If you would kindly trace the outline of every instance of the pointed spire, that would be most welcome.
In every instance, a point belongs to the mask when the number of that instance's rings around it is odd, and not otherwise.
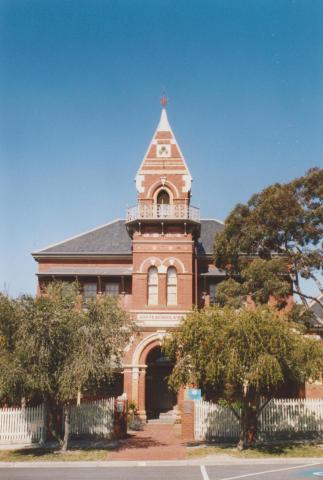
[[[165,93],[165,91],[164,90],[160,101],[160,102],[162,106],[160,121],[157,128],[157,131],[171,131],[167,116],[166,107],[168,103],[168,99]]]
[[[171,128],[168,121],[167,113],[165,108],[163,108],[161,112],[161,115],[159,123],[157,129],[157,131],[171,131]]]

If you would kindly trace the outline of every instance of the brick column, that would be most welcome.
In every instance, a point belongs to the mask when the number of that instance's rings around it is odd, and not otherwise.
[[[185,441],[190,442],[195,440],[194,435],[194,401],[188,400],[184,400],[182,404],[182,415],[181,419],[182,423],[182,439]]]
[[[127,395],[127,399],[130,401],[135,399],[132,398],[132,369],[130,368],[125,368],[123,374],[124,374],[124,378],[123,391]]]

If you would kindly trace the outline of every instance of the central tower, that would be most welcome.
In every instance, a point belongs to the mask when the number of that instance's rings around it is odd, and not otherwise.
[[[200,227],[199,209],[190,205],[192,177],[168,120],[165,104],[163,104],[159,123],[135,178],[138,197],[138,204],[128,209],[126,223],[128,231],[132,239],[133,255],[133,311],[137,318],[137,323],[145,327],[156,328],[177,326],[181,317],[191,309],[196,300],[194,286],[196,273],[194,264],[195,250],[195,240],[199,237]]]

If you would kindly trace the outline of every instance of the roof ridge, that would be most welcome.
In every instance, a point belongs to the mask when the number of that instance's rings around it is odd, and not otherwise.
[[[226,223],[224,222],[223,221],[216,218],[201,218],[201,221],[215,221],[219,223],[224,225]]]
[[[125,219],[118,218],[116,219],[111,221],[107,223],[91,229],[82,233],[73,236],[59,242],[54,243],[47,246],[38,250],[34,251],[31,253],[32,255],[37,254],[54,247],[58,246],[62,244],[78,238],[85,235],[93,232],[100,229],[108,226],[112,224],[120,221],[124,221]]]

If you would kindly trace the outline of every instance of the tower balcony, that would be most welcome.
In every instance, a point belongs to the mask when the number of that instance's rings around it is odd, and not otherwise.
[[[175,221],[182,220],[196,223],[200,223],[200,209],[196,207],[185,204],[140,204],[127,208],[126,223],[145,220],[154,220],[165,221],[163,220]]]

